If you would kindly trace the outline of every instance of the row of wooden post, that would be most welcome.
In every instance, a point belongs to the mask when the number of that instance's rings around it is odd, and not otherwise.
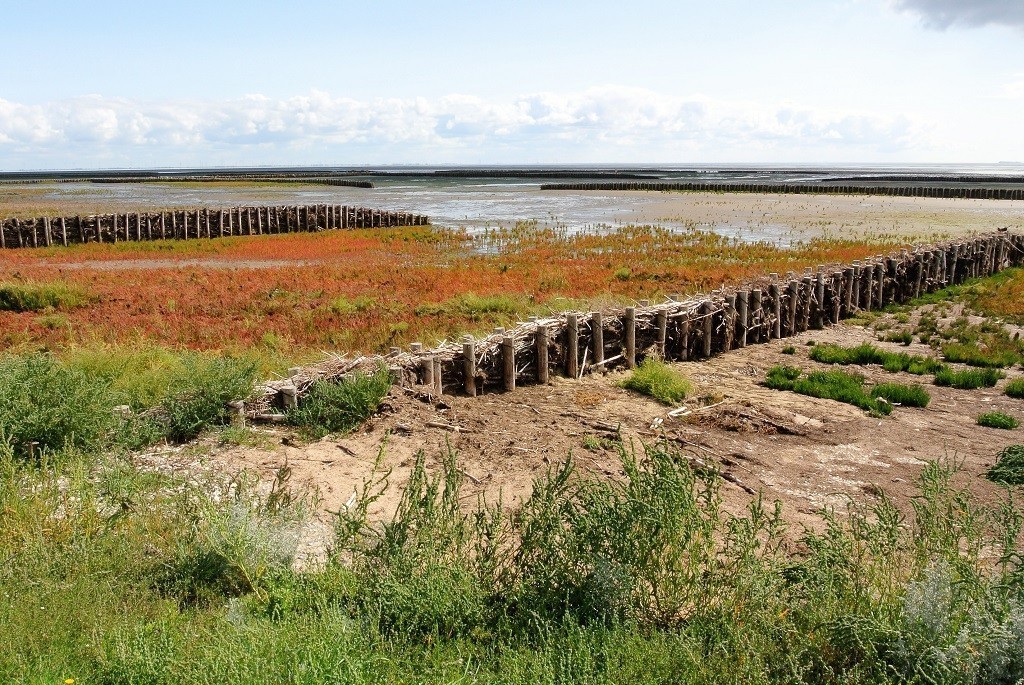
[[[1018,200],[1024,199],[1024,188],[999,188],[915,186],[833,185],[818,183],[792,184],[753,183],[707,183],[651,181],[647,182],[615,182],[559,183],[541,184],[541,190],[600,191],[683,191],[772,193],[795,194],[858,194],[917,197]]]
[[[0,248],[21,248],[96,242],[146,241],[168,239],[192,239],[244,235],[256,235],[341,229],[425,225],[430,221],[423,215],[338,205],[310,205],[306,206],[257,206],[214,209],[206,208],[157,212],[142,212],[85,216],[25,219],[8,219],[0,221]]]
[[[533,343],[516,349],[516,336],[499,328],[488,340],[498,340],[499,360],[483,370],[478,363],[480,349],[471,337],[465,337],[455,361],[443,365],[437,352],[425,350],[419,342],[411,349],[418,362],[418,380],[437,394],[457,386],[467,395],[474,396],[489,386],[511,391],[523,379],[546,385],[553,371],[571,378],[613,362],[632,369],[644,354],[654,354],[666,360],[692,360],[838,323],[842,319],[894,303],[903,303],[951,284],[991,274],[1024,261],[1024,236],[1001,234],[857,261],[839,268],[806,269],[803,274],[771,275],[767,281],[747,288],[715,294],[702,301],[682,303],[675,296],[666,304],[652,307],[642,300],[639,307],[627,307],[618,317],[609,317],[598,311],[585,315],[572,311],[564,315],[564,323],[530,320],[526,336]],[[610,340],[620,354],[608,359],[606,341]],[[606,337],[609,331],[618,332],[619,339]]]

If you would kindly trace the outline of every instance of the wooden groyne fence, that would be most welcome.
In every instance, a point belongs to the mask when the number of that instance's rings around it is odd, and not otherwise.
[[[731,350],[837,324],[842,319],[894,303],[904,303],[923,294],[1024,263],[1024,235],[999,233],[883,255],[845,265],[805,269],[804,274],[771,275],[738,287],[684,299],[675,297],[658,304],[641,301],[638,306],[603,312],[571,311],[522,323],[510,330],[499,329],[480,339],[465,336],[460,342],[446,342],[431,350],[416,342],[407,351],[395,347],[385,356],[334,357],[312,367],[292,369],[289,378],[265,382],[251,399],[237,405],[250,419],[283,421],[283,411],[296,405],[313,384],[321,380],[338,380],[357,370],[368,371],[385,364],[402,385],[436,397],[447,393],[473,396],[494,391],[510,391],[523,384],[546,384],[554,374],[574,378],[608,367],[632,368],[646,356],[655,355],[667,360],[696,360]]]
[[[191,239],[246,235],[258,235],[340,229],[427,225],[430,219],[423,215],[340,205],[319,204],[292,206],[247,206],[224,208],[181,209],[155,212],[138,212],[0,220],[0,248],[21,248],[96,242],[148,241],[170,239]]]
[[[903,186],[845,185],[815,184],[807,183],[795,184],[743,183],[606,182],[587,183],[559,183],[541,184],[541,190],[600,191],[685,191],[708,192],[751,193],[866,195],[1008,200],[1024,200],[1024,188],[1003,188]]]

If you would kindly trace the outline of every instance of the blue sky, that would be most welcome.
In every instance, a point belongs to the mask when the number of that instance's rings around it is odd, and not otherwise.
[[[292,2],[267,8],[240,2],[5,2],[5,67],[0,73],[0,169],[145,167],[150,166],[433,163],[918,163],[1024,161],[1024,1],[1012,0],[722,0],[716,2],[363,2]]]

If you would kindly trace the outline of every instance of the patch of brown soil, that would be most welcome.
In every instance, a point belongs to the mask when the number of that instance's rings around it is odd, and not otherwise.
[[[889,418],[874,418],[852,406],[761,387],[766,370],[779,363],[819,369],[822,365],[807,359],[808,340],[853,345],[876,337],[861,326],[843,325],[764,345],[755,345],[707,360],[676,364],[699,388],[683,416],[669,417],[670,408],[616,386],[626,373],[589,376],[578,382],[556,377],[549,386],[525,386],[510,394],[488,394],[477,398],[447,397],[430,403],[395,387],[380,411],[358,433],[298,445],[282,431],[274,449],[233,448],[213,455],[217,469],[252,469],[268,480],[285,463],[293,470],[294,480],[320,491],[321,531],[371,473],[380,454],[380,466],[391,471],[391,488],[372,513],[379,517],[396,508],[400,486],[407,480],[416,454],[423,449],[430,470],[436,472],[445,449],[455,449],[467,479],[464,496],[471,502],[481,493],[513,507],[530,494],[534,479],[571,453],[582,471],[610,477],[622,476],[613,441],[635,446],[662,439],[682,447],[697,465],[713,465],[725,476],[724,496],[727,509],[742,512],[754,492],[785,502],[784,514],[795,530],[821,523],[815,513],[826,507],[866,501],[883,491],[906,509],[915,492],[913,483],[925,461],[954,456],[962,465],[964,482],[985,499],[999,497],[1002,490],[982,478],[998,450],[1021,438],[1015,432],[977,427],[975,417],[983,411],[1000,410],[1024,419],[1024,402],[1005,396],[999,388],[966,391],[927,385],[933,399],[928,409],[898,407]],[[887,373],[879,366],[852,368],[874,382],[930,383],[930,378]],[[925,355],[931,349],[916,343],[909,348],[887,342],[876,345]],[[781,353],[789,345],[797,346],[795,356]]]

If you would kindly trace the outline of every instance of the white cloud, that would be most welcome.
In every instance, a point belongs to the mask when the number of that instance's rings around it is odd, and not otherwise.
[[[120,160],[124,165],[328,163],[440,161],[560,161],[615,160],[655,161],[696,151],[744,159],[744,150],[775,150],[777,159],[791,159],[796,148],[825,159],[837,148],[861,159],[920,146],[926,138],[924,125],[901,115],[830,111],[786,103],[769,104],[673,96],[635,88],[607,86],[574,93],[534,93],[498,102],[460,93],[438,98],[358,100],[317,91],[278,100],[257,94],[226,101],[144,101],[92,96],[32,105],[0,100],[0,150],[8,161],[23,168],[47,166],[99,166],[90,160]]]
[[[927,27],[939,29],[944,29],[956,25],[972,26],[1001,25],[1024,29],[1024,3],[1020,0],[892,0],[892,4],[898,9],[919,15]]]

